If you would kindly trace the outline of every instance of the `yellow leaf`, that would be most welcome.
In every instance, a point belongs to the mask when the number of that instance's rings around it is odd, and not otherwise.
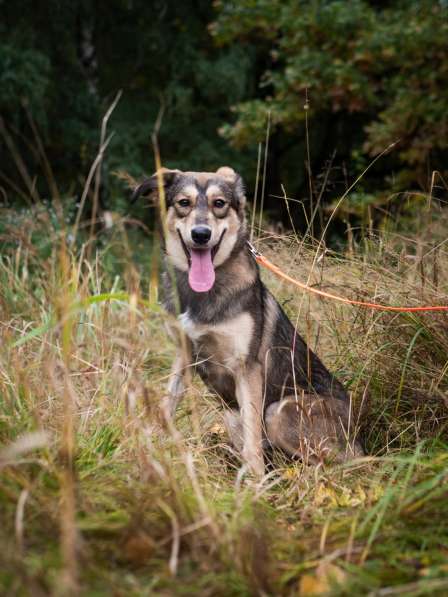
[[[375,502],[379,500],[384,494],[384,487],[378,484],[375,484],[370,488],[369,493],[369,497],[372,502]]]
[[[313,575],[306,574],[302,576],[300,580],[299,591],[299,595],[320,595],[324,594],[329,591],[329,586],[327,582],[317,578]]]
[[[326,595],[335,584],[340,585],[344,584],[347,578],[346,572],[334,564],[330,563],[326,561],[322,561],[317,567],[314,575],[306,574],[301,577],[299,587],[299,595]]]
[[[284,471],[283,476],[284,479],[295,479],[297,476],[297,471],[295,467],[291,466]]]
[[[221,424],[217,422],[211,427],[210,431],[212,433],[220,435],[224,435],[226,432],[225,426]]]
[[[333,488],[327,486],[323,483],[319,483],[316,489],[314,497],[314,501],[317,507],[326,504],[334,507],[338,507],[338,502],[336,493]]]
[[[320,483],[315,490],[314,501],[316,506],[339,507],[354,507],[362,505],[366,502],[368,497],[365,491],[359,485],[352,489],[346,487],[335,489],[333,487],[325,485],[325,483]]]

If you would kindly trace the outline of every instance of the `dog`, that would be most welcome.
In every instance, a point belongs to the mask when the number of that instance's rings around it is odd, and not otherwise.
[[[165,169],[144,180],[134,191],[133,199],[143,196],[158,197],[162,183],[166,217],[164,223],[165,271],[163,275],[164,307],[178,322],[169,326],[169,332],[179,348],[169,379],[166,407],[172,417],[185,390],[185,376],[192,366],[208,387],[226,403],[225,424],[231,440],[249,470],[257,476],[263,475],[265,470],[264,455],[268,449],[277,448],[291,457],[314,463],[332,460],[338,462],[364,454],[359,442],[351,437],[351,404],[343,385],[332,375],[299,335],[281,307],[261,280],[258,266],[249,247],[245,213],[246,197],[242,177],[229,167],[221,167],[215,172],[187,172]],[[180,328],[185,335],[182,348]]]

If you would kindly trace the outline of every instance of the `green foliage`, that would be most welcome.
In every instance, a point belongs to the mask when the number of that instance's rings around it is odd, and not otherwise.
[[[45,94],[50,83],[50,63],[47,56],[40,52],[27,49],[21,50],[9,44],[0,44],[0,111],[4,114],[10,114],[12,118],[17,119],[18,113],[18,103],[25,100],[29,102],[30,109],[35,113],[40,115],[40,121],[45,122],[45,111],[41,109]]]
[[[109,148],[103,174],[103,184],[114,197],[106,201],[110,207],[121,207],[118,197],[123,195],[123,185],[109,175],[115,170],[126,170],[137,176],[154,170],[151,136],[159,111],[164,110],[159,138],[162,156],[166,165],[188,169],[216,168],[228,162],[244,171],[253,162],[251,150],[242,153],[231,148],[217,132],[232,104],[242,101],[253,87],[252,68],[256,48],[245,49],[237,46],[223,49],[216,48],[206,27],[213,17],[213,11],[209,1],[178,3],[173,0],[152,2],[115,0],[106,3],[72,2],[65,0],[48,0],[36,13],[32,1],[2,4],[3,16],[0,32],[2,39],[0,50],[0,107],[7,127],[32,177],[37,175],[36,184],[42,196],[49,196],[41,161],[28,145],[36,145],[25,111],[20,106],[20,100],[28,100],[30,112],[42,137],[46,152],[62,191],[79,192],[98,149],[100,121],[119,89],[123,90],[122,98],[109,123],[109,131],[116,131]],[[1,166],[2,172],[23,188],[23,180],[8,152]]]
[[[99,2],[46,0],[37,12],[32,1],[3,2],[0,29],[0,107],[6,128],[41,197],[48,197],[52,190],[29,118],[35,123],[62,195],[79,195],[98,149],[100,120],[121,88],[123,95],[109,122],[108,130],[115,132],[102,166],[101,205],[122,212],[128,209],[122,183],[110,174],[123,169],[137,176],[154,170],[151,134],[159,113],[163,113],[159,139],[163,164],[184,169],[213,169],[227,163],[243,173],[249,192],[254,188],[258,142],[265,139],[268,117],[271,125],[264,207],[267,213],[299,229],[306,227],[313,204],[325,207],[332,203],[378,154],[397,141],[392,152],[378,161],[354,190],[360,194],[348,220],[358,225],[369,205],[382,215],[386,193],[433,190],[437,199],[446,195],[448,144],[448,60],[445,41],[448,36],[448,4],[444,1],[392,0],[388,2],[325,0],[243,0],[236,2],[145,0]],[[29,193],[30,183],[26,184],[10,149],[2,154],[0,176],[10,204]],[[281,184],[298,201],[288,213],[281,195]],[[432,170],[441,172],[437,186],[431,187]],[[391,210],[403,203],[402,195],[394,195]],[[316,224],[324,225],[325,209],[317,213]],[[330,231],[331,238],[341,237],[341,225]],[[313,181],[310,188],[307,169],[308,152]],[[84,215],[89,215],[89,197]]]
[[[211,30],[219,43],[228,44],[241,40],[256,43],[270,41],[270,60],[260,78],[260,90],[257,97],[236,105],[237,122],[223,130],[226,136],[237,148],[263,139],[267,111],[271,111],[274,130],[281,130],[288,141],[303,135],[306,95],[309,99],[310,128],[320,126],[322,135],[331,142],[331,147],[349,158],[352,154],[376,155],[397,141],[396,161],[389,161],[381,172],[376,172],[376,185],[394,165],[398,170],[393,189],[400,190],[416,183],[426,190],[429,186],[428,171],[435,169],[446,171],[448,116],[448,56],[445,48],[448,35],[448,12],[445,2],[397,0],[380,7],[375,3],[362,0],[347,2],[336,0],[318,0],[312,3],[293,0],[267,2],[263,0],[245,0],[235,3],[217,2],[219,17]]]

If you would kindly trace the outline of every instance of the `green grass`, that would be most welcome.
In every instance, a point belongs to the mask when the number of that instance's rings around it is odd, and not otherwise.
[[[355,407],[355,421],[364,435],[368,457],[339,467],[317,469],[286,461],[279,455],[261,483],[240,475],[240,464],[224,434],[221,405],[195,380],[179,410],[175,430],[160,429],[158,408],[174,352],[163,331],[164,313],[147,299],[151,254],[142,238],[130,243],[120,225],[107,232],[96,255],[65,248],[55,224],[29,213],[5,231],[1,261],[0,416],[0,593],[10,595],[80,594],[85,595],[370,595],[448,595],[448,482],[447,419],[448,321],[445,314],[412,315],[371,312],[310,297],[263,273],[266,280],[304,336],[349,388]],[[410,237],[390,233],[363,241],[346,255],[325,254],[311,273],[311,281],[332,292],[395,304],[446,303],[448,284],[448,264],[443,247],[422,257],[442,240],[447,217],[438,212],[431,226]],[[311,270],[316,244],[285,237],[266,240],[261,246],[269,257],[304,282]]]

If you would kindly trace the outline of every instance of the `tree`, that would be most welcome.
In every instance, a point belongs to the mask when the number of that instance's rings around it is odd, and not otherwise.
[[[448,148],[448,7],[446,2],[397,0],[381,3],[356,0],[349,2],[338,0],[242,0],[238,2],[215,2],[219,15],[212,27],[214,38],[223,46],[239,41],[246,44],[269,43],[269,63],[259,80],[259,89],[252,99],[235,105],[236,120],[222,129],[233,146],[241,148],[264,139],[267,116],[270,112],[273,139],[280,163],[277,178],[283,182],[290,193],[305,194],[305,178],[298,173],[306,159],[305,136],[305,118],[308,113],[311,134],[312,163],[319,171],[335,150],[337,168],[329,179],[345,188],[347,183],[340,171],[345,169],[350,180],[362,171],[370,159],[397,141],[397,149],[376,167],[362,184],[366,190],[374,190],[377,197],[415,187],[429,191],[432,170],[440,170],[446,181]]]
[[[161,106],[164,111],[160,137],[162,157],[166,165],[189,169],[216,168],[227,163],[243,170],[254,161],[256,147],[244,152],[232,148],[218,133],[219,126],[228,116],[230,105],[242,101],[253,88],[252,64],[257,51],[238,47],[217,48],[206,27],[215,15],[209,0],[191,0],[181,3],[170,0],[108,0],[91,1],[48,0],[37,7],[29,0],[18,3],[3,3],[0,55],[0,106],[8,134],[13,138],[32,178],[37,175],[37,187],[45,197],[49,192],[42,170],[29,146],[33,144],[29,121],[20,101],[25,101],[42,137],[48,157],[63,192],[79,192],[98,149],[100,120],[120,88],[124,90],[122,98],[110,120],[109,128],[116,133],[108,149],[107,173],[123,168],[135,176],[150,172],[154,167],[150,135]],[[20,188],[23,183],[9,152],[5,152],[0,170]],[[122,184],[109,177],[113,206],[125,201]],[[11,202],[18,198],[7,184]]]

